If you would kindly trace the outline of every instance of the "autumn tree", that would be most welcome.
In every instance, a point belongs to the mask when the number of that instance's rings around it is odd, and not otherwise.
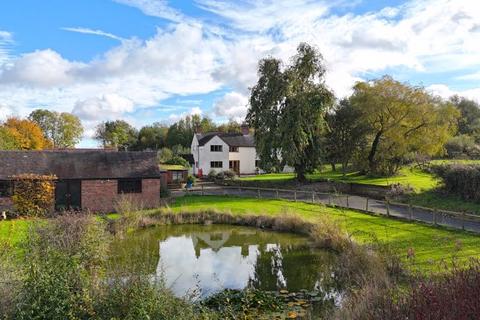
[[[414,153],[432,156],[441,153],[446,142],[456,131],[458,112],[456,108],[440,99],[432,96],[422,88],[399,82],[390,77],[386,76],[380,79],[369,82],[359,82],[354,87],[354,92],[350,99],[352,106],[360,115],[357,119],[369,126],[369,132],[367,136],[368,144],[364,159],[366,163],[364,169],[370,173],[391,174],[397,172],[407,156]]]
[[[70,113],[60,113],[55,111],[51,111],[43,109],[39,109],[32,112],[29,116],[29,120],[33,121],[39,125],[42,128],[45,138],[52,142],[54,148],[73,148],[78,143],[79,143],[84,131],[80,119],[76,116]]]
[[[16,118],[14,117],[8,119],[3,125],[3,130],[6,137],[8,137],[10,144],[13,144],[15,149],[26,150],[38,150],[42,149],[51,148],[52,146],[51,142],[45,138],[41,128],[34,122],[29,120]]]
[[[319,165],[324,152],[324,147],[322,143],[322,136],[326,127],[324,118],[327,110],[332,107],[334,100],[333,93],[324,85],[324,78],[325,70],[322,56],[315,48],[303,43],[297,49],[297,53],[292,59],[292,63],[282,70],[282,61],[272,58],[268,58],[260,61],[258,72],[259,78],[256,85],[251,90],[250,104],[247,116],[247,121],[251,127],[255,129],[255,138],[256,146],[260,159],[260,166],[268,171],[281,169],[284,164],[294,167],[298,181],[304,181],[306,173],[313,172]]]
[[[137,141],[138,135],[137,130],[127,122],[122,120],[116,120],[114,121],[110,121],[104,122],[98,125],[96,129],[95,135],[95,139],[99,140],[104,148],[117,148],[120,150],[130,150],[132,146],[134,146]]]

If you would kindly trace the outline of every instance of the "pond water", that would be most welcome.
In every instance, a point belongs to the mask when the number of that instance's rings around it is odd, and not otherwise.
[[[270,291],[286,289],[293,293],[303,289],[321,292],[324,297],[329,297],[334,300],[338,296],[339,288],[335,274],[336,255],[328,251],[311,248],[308,238],[293,234],[268,231],[255,228],[226,225],[176,225],[153,227],[128,234],[124,239],[114,242],[112,261],[117,271],[134,268],[162,278],[166,285],[178,296],[189,296],[196,295],[202,299],[225,289],[243,289],[247,287]]]

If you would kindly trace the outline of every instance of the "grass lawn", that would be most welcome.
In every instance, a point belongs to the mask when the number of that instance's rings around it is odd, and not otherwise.
[[[354,183],[378,185],[385,186],[398,183],[411,185],[416,191],[430,190],[434,188],[438,185],[438,180],[433,176],[418,169],[407,167],[401,169],[398,175],[391,177],[374,177],[365,175],[361,175],[357,172],[347,173],[344,177],[340,170],[334,171],[327,167],[322,171],[307,175],[308,179],[314,181],[327,179],[337,181]],[[265,174],[254,176],[243,177],[239,179],[245,181],[256,181],[260,182],[264,181],[281,182],[292,180],[295,178],[295,174],[291,173],[280,173],[276,174]]]
[[[16,219],[14,220],[0,221],[0,245],[7,244],[14,246],[12,247],[18,246],[21,241],[25,239],[30,226],[34,223],[35,219]]]
[[[256,214],[275,215],[285,213],[296,213],[307,220],[314,221],[318,216],[327,214],[333,218],[358,241],[366,243],[377,239],[390,245],[406,260],[407,250],[413,247],[415,254],[415,267],[422,271],[429,270],[438,270],[438,263],[443,259],[449,263],[455,255],[461,261],[466,261],[471,257],[480,258],[480,236],[460,231],[455,231],[392,219],[364,214],[349,210],[342,210],[304,203],[278,200],[271,200],[222,196],[188,196],[183,198],[179,198],[171,207],[173,211],[188,211],[192,212],[213,209],[239,214],[245,214],[252,213]]]

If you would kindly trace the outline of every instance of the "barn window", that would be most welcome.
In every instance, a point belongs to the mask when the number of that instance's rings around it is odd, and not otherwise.
[[[210,166],[212,168],[223,168],[223,162],[221,161],[211,161]]]
[[[0,181],[0,197],[7,197],[12,196],[13,192],[13,186],[11,182],[9,181]]]
[[[142,180],[140,179],[123,179],[118,181],[118,192],[119,194],[138,193],[142,193]]]
[[[223,150],[223,146],[221,145],[212,145],[210,146],[211,148],[211,152],[222,152]]]

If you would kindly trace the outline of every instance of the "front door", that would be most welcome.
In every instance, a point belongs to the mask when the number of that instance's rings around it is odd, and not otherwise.
[[[70,210],[81,210],[81,180],[61,180],[56,182],[55,195],[55,208],[57,211]]]
[[[240,161],[238,160],[232,160],[234,161],[229,161],[229,169],[233,171],[238,175],[240,175]]]

